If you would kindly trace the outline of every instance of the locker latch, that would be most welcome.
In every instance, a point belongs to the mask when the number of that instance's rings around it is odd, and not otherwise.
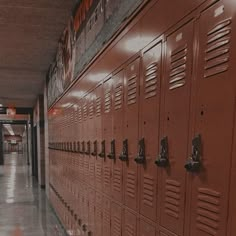
[[[128,139],[125,139],[123,142],[123,149],[121,155],[119,157],[120,160],[123,161],[128,161]]]
[[[115,141],[114,138],[111,142],[111,152],[106,156],[110,159],[115,159]]]
[[[73,146],[71,141],[69,144],[69,151],[72,152],[73,151],[72,146]]]
[[[73,142],[73,152],[76,152],[76,142]]]
[[[192,154],[185,165],[186,170],[192,172],[199,171],[201,164],[201,154],[202,148],[201,137],[202,136],[198,135],[192,140]]]
[[[80,153],[81,151],[80,142],[77,142],[77,152]]]
[[[82,229],[85,233],[87,230],[87,228],[85,224],[82,225]]]
[[[93,152],[91,154],[92,156],[96,156],[97,154],[97,141],[94,141],[93,146]]]
[[[82,144],[82,149],[81,154],[84,154],[85,152],[85,141],[83,141]]]
[[[87,144],[87,151],[85,153],[86,155],[90,155],[90,141],[88,141]]]
[[[168,138],[166,137],[164,137],[161,141],[160,143],[161,145],[160,149],[161,147],[160,153],[158,158],[155,162],[156,165],[160,167],[165,167],[169,165],[168,150]]]
[[[138,147],[139,145],[139,150],[138,155],[135,159],[135,162],[139,164],[141,164],[145,163],[145,142],[143,137],[140,141],[139,139],[139,143]]]
[[[99,157],[104,158],[105,158],[105,141],[104,139],[101,143],[101,153],[98,154]]]

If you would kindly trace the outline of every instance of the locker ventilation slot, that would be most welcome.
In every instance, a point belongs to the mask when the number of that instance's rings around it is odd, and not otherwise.
[[[85,121],[87,118],[87,105],[85,103],[83,106],[83,117]]]
[[[151,64],[146,68],[145,77],[145,98],[149,98],[154,96],[156,95],[157,85],[158,70],[158,66],[156,62],[155,62]]]
[[[103,216],[103,217],[105,224],[105,225],[109,226],[110,224],[110,209],[107,205],[105,209],[104,207]]]
[[[135,180],[135,173],[130,171],[127,174],[126,192],[127,195],[132,198],[135,198],[135,183],[136,185]]]
[[[185,82],[186,72],[187,52],[187,44],[185,44],[185,45],[178,48],[171,53],[171,64],[169,85],[169,89],[171,90],[184,86]]]
[[[165,213],[177,219],[179,218],[180,208],[180,183],[174,180],[166,180],[165,197]]]
[[[100,116],[101,114],[101,99],[99,96],[96,100],[96,116]]]
[[[122,226],[121,223],[121,219],[119,217],[115,216],[114,215],[113,223],[114,227],[113,225],[113,230],[112,235],[115,236],[120,236],[121,234],[121,230]]]
[[[91,102],[89,106],[89,118],[92,119],[93,117],[94,110],[93,107],[93,102]]]
[[[113,188],[115,191],[120,193],[121,191],[121,179],[122,175],[121,170],[120,168],[116,168],[115,170],[114,168],[113,179]]]
[[[134,226],[130,224],[126,224],[125,227],[125,235],[130,236],[136,236]]]
[[[143,191],[143,201],[144,205],[146,205],[150,207],[153,207],[154,195],[154,182],[153,178],[148,176],[144,176]]]
[[[131,77],[128,80],[127,97],[127,101],[128,105],[130,105],[136,103],[137,91],[137,76],[135,75]]]
[[[118,84],[115,89],[115,99],[114,103],[115,107],[115,110],[120,109],[122,106],[122,101],[123,89],[122,84]]]
[[[110,168],[108,166],[104,166],[104,186],[109,187],[110,185],[110,180],[111,179],[110,172]]]
[[[220,199],[221,195],[220,193],[210,189],[205,188],[201,188],[197,191],[199,191],[198,197],[197,214],[197,220],[196,218],[197,224],[197,228],[202,231],[210,235],[217,235],[217,230],[219,229],[220,213]]]
[[[105,97],[104,112],[107,113],[109,113],[111,109],[111,92],[110,91],[106,93],[105,96]]]
[[[231,26],[231,21],[232,20],[228,19],[219,23],[210,30],[207,35],[207,42],[205,54],[205,66],[204,77],[207,78],[223,72],[227,71],[229,66],[229,54],[230,48]]]
[[[80,106],[78,109],[78,120],[80,124],[82,121],[82,110]]]
[[[89,167],[90,179],[92,179],[93,181],[94,175],[94,162],[90,162]]]

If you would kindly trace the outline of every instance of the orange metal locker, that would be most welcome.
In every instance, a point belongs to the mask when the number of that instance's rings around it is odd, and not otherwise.
[[[192,136],[192,153],[189,153],[190,157],[185,166],[186,170],[190,172],[189,177],[191,180],[189,186],[191,195],[189,199],[191,203],[189,215],[191,236],[212,235],[220,236],[226,235],[228,214],[229,189],[231,162],[233,127],[233,120],[235,105],[235,77],[233,68],[231,62],[231,55],[232,41],[231,36],[232,28],[235,12],[234,1],[226,1],[217,3],[201,13],[198,23],[199,31],[199,54],[197,63],[196,78],[196,83],[193,88],[196,93],[196,97],[193,116],[194,122]]]
[[[160,167],[161,175],[160,185],[161,189],[160,200],[160,223],[163,227],[167,228],[178,235],[183,235],[185,202],[185,179],[186,174],[183,170],[183,163],[186,161],[187,153],[190,112],[189,113],[190,101],[190,92],[192,76],[193,30],[193,22],[191,21],[168,36],[166,40],[166,58],[165,62],[166,70],[164,78],[164,86],[163,90],[164,96],[164,108],[162,130],[160,139],[161,141],[160,154],[156,164]]]
[[[123,222],[122,218],[123,214],[122,206],[117,204],[118,203],[112,202],[111,205],[111,235],[114,236],[122,236],[122,228]]]
[[[112,161],[115,157],[115,140],[113,140],[112,128],[113,122],[112,123],[113,109],[113,104],[112,97],[113,93],[112,86],[112,78],[110,77],[105,81],[103,85],[103,100],[102,98],[103,104],[102,120],[103,126],[102,124],[103,130],[103,139],[105,143],[105,154],[103,166],[103,192],[107,194],[108,195],[110,195],[111,189],[111,169]]]
[[[103,170],[103,159],[105,155],[104,150],[104,143],[102,140],[102,85],[100,85],[94,90],[95,98],[95,117],[94,121],[95,129],[95,134],[96,138],[95,142],[96,152],[97,152],[95,164],[95,183],[97,191],[102,189],[103,178],[102,176]]]
[[[124,182],[125,188],[124,190],[125,204],[129,207],[134,210],[138,210],[138,167],[136,162],[134,161],[137,156],[138,142],[137,144],[138,136],[138,128],[139,122],[138,124],[139,106],[139,75],[140,57],[128,64],[125,70],[125,87],[124,124],[123,131],[124,129],[124,139],[128,139],[128,160],[124,168]],[[142,158],[140,155],[140,161]]]
[[[127,209],[126,207],[124,210],[124,222],[122,230],[123,231],[122,236],[137,236],[138,230],[138,215],[137,213]]]
[[[123,202],[124,187],[123,186],[123,161],[126,162],[128,157],[127,149],[125,144],[127,144],[128,143],[122,139],[124,139],[123,134],[123,128],[124,116],[123,118],[124,110],[124,70],[121,70],[113,76],[113,89],[114,93],[113,112],[113,135],[115,142],[116,157],[113,163],[112,164],[112,198],[120,202]]]
[[[162,64],[161,66],[162,50],[162,45],[160,41],[159,43],[153,46],[153,45],[143,53],[143,68],[141,81],[140,88],[140,130],[139,135],[140,139],[144,137],[145,147],[145,161],[142,165],[140,170],[141,174],[140,183],[140,213],[154,221],[156,220],[157,198],[157,171],[156,167],[154,163],[158,152],[159,128],[160,95],[161,83],[160,83]]]
[[[78,129],[79,134],[78,153],[79,153],[78,155],[79,171],[79,178],[81,182],[84,178],[84,174],[83,176],[84,170],[83,171],[84,162],[82,146],[84,134],[83,123],[83,115],[82,108],[83,110],[82,101],[81,99],[78,103],[78,113],[79,131]]]

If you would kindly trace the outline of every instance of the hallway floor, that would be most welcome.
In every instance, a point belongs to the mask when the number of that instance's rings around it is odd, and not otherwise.
[[[45,191],[40,189],[40,187],[33,181],[28,167],[22,155],[13,153],[11,154],[5,155],[5,165],[0,167],[0,236],[63,236],[65,235],[54,213],[51,209],[49,203],[46,198]]]

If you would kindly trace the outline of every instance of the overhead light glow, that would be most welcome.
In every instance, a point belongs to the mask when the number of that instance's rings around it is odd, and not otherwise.
[[[14,136],[15,134],[13,130],[11,125],[9,124],[4,124],[4,126],[7,130],[10,135]]]

